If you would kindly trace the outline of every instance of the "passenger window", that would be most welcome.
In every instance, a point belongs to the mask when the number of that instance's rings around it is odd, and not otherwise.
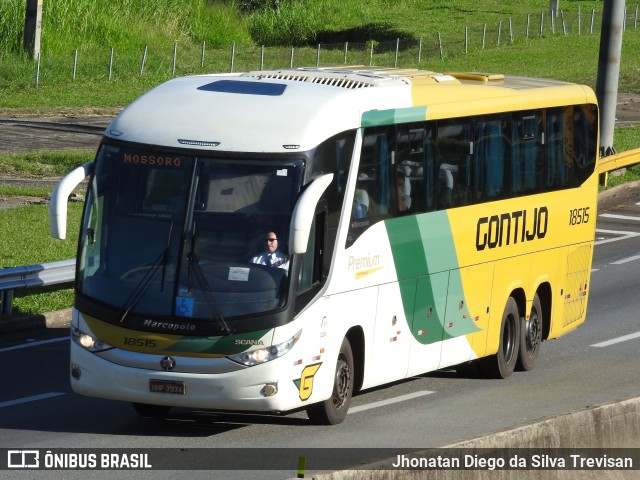
[[[573,133],[570,143],[571,148],[566,150],[573,154],[572,162],[575,171],[576,183],[580,184],[586,180],[593,172],[597,156],[597,108],[593,105],[571,106]]]
[[[365,231],[373,224],[390,216],[391,182],[391,166],[394,155],[394,127],[379,127],[367,130],[363,138],[359,169],[358,169],[347,242],[347,248]]]
[[[542,129],[542,120],[539,112],[514,113],[511,129],[511,193],[515,196],[542,191],[544,183],[542,179],[543,166]]]
[[[424,123],[400,125],[397,134],[397,151],[396,156],[397,166],[395,172],[396,177],[395,182],[396,213],[400,216],[422,211],[424,202],[424,176],[426,129]]]
[[[497,115],[478,117],[475,123],[474,156],[474,203],[488,201],[504,197],[505,193],[506,164],[505,159],[508,154],[507,147],[508,143],[504,134],[503,120]]]
[[[545,151],[546,155],[545,170],[545,184],[546,190],[550,191],[568,187],[570,180],[570,170],[565,157],[563,149],[565,132],[564,131],[564,115],[562,109],[547,109],[545,117],[545,134],[546,140]]]
[[[437,148],[438,190],[438,209],[445,209],[469,204],[472,190],[471,179],[471,127],[468,119],[456,120],[442,121],[438,123]]]

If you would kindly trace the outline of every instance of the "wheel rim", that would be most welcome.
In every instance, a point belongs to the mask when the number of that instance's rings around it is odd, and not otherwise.
[[[540,328],[541,328],[538,313],[534,310],[530,316],[529,322],[526,322],[526,333],[525,337],[526,341],[526,348],[528,352],[533,353],[536,351],[539,345],[539,339],[541,331]]]
[[[338,361],[336,372],[334,391],[332,400],[335,408],[338,409],[344,405],[349,397],[351,381],[351,374],[349,366],[345,359],[341,356]]]

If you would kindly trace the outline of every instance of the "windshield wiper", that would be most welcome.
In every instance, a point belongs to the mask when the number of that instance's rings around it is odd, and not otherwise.
[[[174,223],[174,219],[172,218],[167,237],[166,245],[164,249],[149,267],[143,278],[135,287],[124,303],[118,315],[118,320],[121,324],[132,309],[136,307],[148,290],[152,282],[150,282],[161,265],[162,269],[160,291],[163,291],[166,275],[166,268],[170,258],[170,245]]]
[[[200,264],[198,255],[195,250],[195,244],[196,234],[194,221],[192,230],[191,245],[190,251],[187,255],[188,265],[188,274],[187,287],[189,292],[191,289],[191,279],[193,274],[198,284],[204,295],[205,301],[209,309],[218,323],[220,329],[228,335],[232,333],[226,322],[219,307]]]

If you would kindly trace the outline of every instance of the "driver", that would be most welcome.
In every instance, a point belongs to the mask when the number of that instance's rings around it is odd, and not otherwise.
[[[265,251],[253,257],[250,261],[250,263],[270,266],[271,267],[280,268],[288,270],[289,266],[289,258],[278,250],[278,238],[276,234],[270,231],[265,236]]]

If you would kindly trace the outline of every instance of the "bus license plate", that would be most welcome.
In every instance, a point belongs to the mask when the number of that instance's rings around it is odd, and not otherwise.
[[[159,393],[182,394],[186,394],[186,387],[184,382],[153,379],[150,379],[149,387],[151,392]]]

